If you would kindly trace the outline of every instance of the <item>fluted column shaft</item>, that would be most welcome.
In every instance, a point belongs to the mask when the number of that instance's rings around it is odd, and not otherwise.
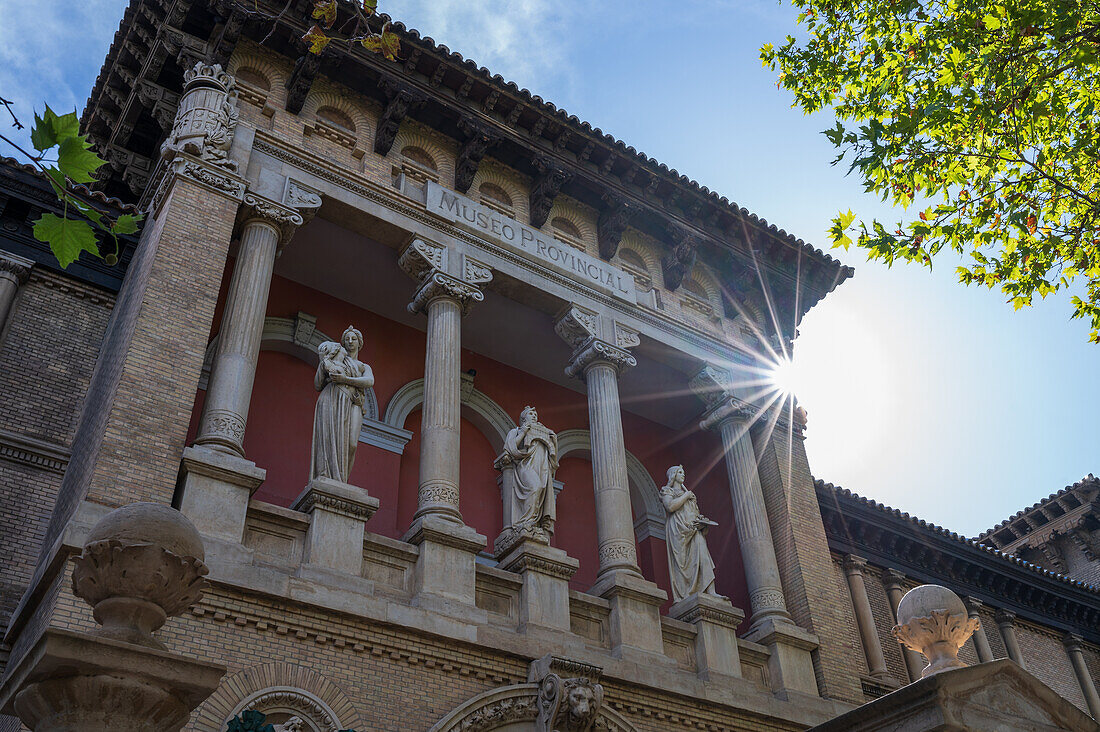
[[[750,630],[769,620],[791,621],[786,606],[771,532],[759,476],[756,457],[746,420],[739,416],[728,416],[717,423],[721,435],[736,525],[749,593],[751,610]]]
[[[244,457],[243,442],[272,275],[281,232],[278,226],[268,218],[250,218],[243,224],[239,248],[218,336],[218,347],[211,370],[202,420],[195,444]]]
[[[618,384],[618,367],[609,361],[595,360],[586,366],[583,371],[587,389],[594,491],[595,495],[599,562],[599,577],[620,569],[639,575],[626,463]]]
[[[883,574],[883,581],[891,611],[893,622],[898,623],[897,615],[898,607],[904,594],[902,582],[905,578],[904,574],[892,569],[886,569]],[[919,653],[900,643],[910,681],[916,681],[922,678],[924,664]]]
[[[1026,667],[1017,640],[1015,632],[1014,623],[1016,615],[1013,611],[1001,610],[996,613],[995,619],[999,627],[1006,650],[1009,658],[1025,669]]]
[[[972,637],[978,659],[980,663],[988,662],[993,660],[993,654],[981,621],[981,617],[979,612],[983,604],[980,600],[972,597],[962,598],[970,618],[978,619],[978,627]]]
[[[1093,679],[1084,657],[1082,648],[1083,640],[1080,636],[1068,634],[1062,639],[1074,671],[1075,675],[1082,690],[1089,712],[1094,719],[1100,720],[1100,699]]]
[[[458,298],[447,294],[440,294],[426,304],[428,322],[424,378],[424,398],[422,414],[418,506],[414,519],[429,515],[437,515],[461,522],[459,507],[461,375],[460,368],[462,304]]]
[[[844,561],[844,567],[855,613],[857,627],[864,650],[869,672],[873,677],[882,678],[889,676],[883,651],[866,589],[863,570],[867,563],[865,559],[854,555],[848,555]]]

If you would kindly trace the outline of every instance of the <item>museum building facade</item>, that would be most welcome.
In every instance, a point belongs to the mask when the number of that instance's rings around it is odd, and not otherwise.
[[[1007,528],[970,541],[812,478],[804,449],[805,414],[768,386],[768,373],[793,344],[800,318],[850,275],[852,269],[600,131],[398,24],[402,55],[396,62],[362,50],[309,54],[301,44],[313,6],[136,0],[129,5],[81,121],[110,168],[88,193],[104,210],[145,212],[140,238],[123,240],[117,266],[86,257],[63,271],[29,231],[39,213],[56,208],[44,179],[9,160],[0,169],[0,517],[12,556],[0,572],[2,700],[52,630],[86,631],[97,623],[68,579],[95,525],[114,508],[145,501],[176,507],[201,534],[210,585],[200,600],[156,634],[166,650],[226,667],[217,689],[195,709],[187,728],[218,732],[245,710],[261,711],[282,731],[523,729],[550,674],[598,691],[589,723],[597,730],[807,729],[919,679],[925,662],[891,636],[902,594],[919,583],[940,583],[962,596],[980,628],[960,653],[969,664],[1009,657],[1078,709],[1100,717],[1100,594],[1091,571],[1039,566],[998,548]],[[1048,506],[1080,547],[1095,541],[1097,492],[1092,478]]]

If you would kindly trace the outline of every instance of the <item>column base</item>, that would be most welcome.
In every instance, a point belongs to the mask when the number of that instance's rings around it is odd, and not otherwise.
[[[703,680],[718,680],[731,677],[742,677],[736,631],[744,617],[744,611],[734,607],[728,599],[706,594],[694,594],[675,603],[669,609],[669,617],[696,625],[697,632],[695,644],[697,675]]]
[[[607,599],[611,606],[609,629],[613,656],[649,663],[662,660],[671,662],[664,654],[660,607],[668,598],[667,593],[655,584],[630,571],[609,571],[599,578],[588,593]]]
[[[266,470],[257,467],[255,463],[234,455],[200,446],[191,446],[184,449],[181,463],[182,491],[180,510],[195,526],[201,535],[239,544],[243,542],[246,515],[249,500],[266,478]]]
[[[579,561],[568,556],[566,552],[535,541],[526,540],[512,544],[512,550],[498,562],[501,569],[520,574],[523,584],[520,592],[519,623],[519,632],[525,632],[528,626],[537,626],[562,631],[570,631],[569,592],[568,583],[579,567]]]
[[[341,572],[360,576],[362,570],[365,524],[379,508],[379,499],[370,496],[364,489],[329,478],[319,477],[313,479],[291,505],[292,509],[310,514],[310,526],[307,532],[302,562]]]
[[[745,639],[769,647],[769,672],[772,690],[779,698],[786,698],[790,692],[818,696],[819,692],[811,653],[818,648],[819,642],[815,635],[790,622],[767,620],[759,623],[746,634]]]
[[[176,732],[188,722],[192,711],[215,691],[226,671],[223,665],[196,660],[174,653],[77,632],[50,628],[10,672],[0,690],[0,713],[17,715],[27,727],[38,732],[132,730],[136,732]]]
[[[472,607],[476,605],[476,578],[475,557],[486,545],[486,538],[471,527],[434,515],[427,515],[415,520],[402,539],[420,548],[414,575],[414,604],[444,611],[450,602]]]

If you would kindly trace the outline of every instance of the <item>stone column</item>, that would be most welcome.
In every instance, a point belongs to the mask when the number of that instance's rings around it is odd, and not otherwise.
[[[1100,699],[1093,679],[1083,654],[1083,639],[1077,635],[1068,633],[1063,637],[1063,642],[1085,699],[1089,712],[1094,719],[1100,720]]]
[[[791,622],[787,609],[766,508],[760,482],[755,453],[749,432],[751,413],[727,399],[717,404],[708,411],[701,424],[704,429],[718,428],[722,438],[724,456],[751,605],[750,631],[770,622]]]
[[[278,249],[287,242],[296,226],[304,222],[302,215],[294,210],[246,193],[246,215],[241,229],[240,244],[218,334],[218,346],[211,370],[204,408],[196,445],[244,457],[243,441],[273,270]]]
[[[460,444],[460,363],[462,310],[473,300],[481,298],[480,292],[438,272],[417,291],[416,299],[427,303],[416,307],[426,310],[428,323],[424,376],[424,395],[420,441],[420,476],[418,488],[418,508],[414,518],[434,515],[461,522],[459,506]]]
[[[893,681],[887,669],[886,663],[869,599],[867,595],[863,571],[867,564],[867,559],[850,554],[845,556],[843,564],[850,592],[858,630],[864,650],[870,675],[875,679]]]
[[[755,413],[753,407],[731,396],[726,374],[712,367],[705,367],[690,381],[690,388],[708,405],[700,423],[702,430],[717,429],[721,436],[736,525],[749,593],[751,610],[750,627],[744,638],[769,647],[769,668],[773,690],[782,698],[790,698],[790,692],[818,695],[819,691],[811,653],[819,647],[817,637],[794,623],[787,609],[769,518],[758,471],[757,458],[749,430]]]
[[[1016,637],[1014,623],[1016,616],[1014,612],[1005,609],[1001,609],[996,612],[995,618],[1001,633],[1004,644],[1009,658],[1025,669],[1026,667]]]
[[[597,532],[599,551],[599,577],[619,570],[639,575],[633,528],[633,515],[630,501],[618,388],[619,369],[624,365],[632,365],[633,358],[621,362],[600,358],[598,353],[590,352],[577,354],[570,365],[582,374],[586,385],[591,441],[591,452],[597,519]]]
[[[12,307],[16,293],[21,285],[25,283],[33,266],[33,262],[5,251],[0,251],[0,331],[2,331]]]
[[[486,545],[486,538],[463,523],[459,509],[461,374],[461,320],[474,304],[485,299],[479,286],[492,280],[492,272],[488,267],[437,243],[415,237],[398,258],[401,268],[420,283],[407,310],[427,314],[427,326],[418,493],[418,507],[412,525],[405,534],[405,541],[421,546],[415,574],[415,592],[422,602],[455,601],[467,606],[475,605],[475,556]]]
[[[640,577],[635,543],[618,385],[619,374],[638,363],[627,349],[640,343],[637,334],[616,323],[604,323],[596,313],[574,306],[560,316],[555,326],[557,333],[575,348],[565,374],[584,380],[586,385],[590,430],[593,485],[595,495],[599,564],[598,578],[621,572]],[[610,339],[601,331],[605,328],[613,332]]]
[[[241,212],[240,243],[218,334],[218,345],[212,366],[198,435],[193,446],[186,449],[182,457],[183,491],[180,508],[205,537],[238,544],[242,542],[248,501],[266,477],[266,472],[244,457],[243,443],[274,263],[278,253],[306,218],[298,210],[246,192]],[[320,198],[316,196],[305,203],[312,209],[320,205]]]
[[[461,321],[474,304],[485,299],[479,286],[492,280],[492,273],[489,268],[434,242],[415,237],[402,252],[398,265],[420,283],[408,307],[409,312],[427,314],[427,325],[418,496],[418,506],[413,523],[425,517],[438,517],[458,523],[462,522],[459,506],[461,376]]]
[[[962,598],[967,610],[969,617],[978,620],[978,625],[976,631],[972,637],[979,663],[985,663],[993,660],[993,654],[983,627],[981,621],[980,610],[984,604],[976,598],[970,596]]]
[[[642,577],[637,561],[618,385],[618,374],[638,363],[627,349],[641,343],[636,332],[595,312],[573,305],[560,315],[555,325],[556,332],[575,349],[565,370],[567,375],[585,380],[587,391],[599,561],[597,580],[590,592],[611,600],[612,610],[610,622],[613,648],[619,655],[637,650],[663,654],[659,609],[668,594]]]
[[[883,573],[883,582],[891,610],[893,622],[897,624],[897,614],[899,604],[905,593],[902,582],[907,578],[904,574],[894,569],[886,569]],[[919,653],[908,648],[901,643],[903,655],[910,681],[918,681],[921,677],[924,665]]]

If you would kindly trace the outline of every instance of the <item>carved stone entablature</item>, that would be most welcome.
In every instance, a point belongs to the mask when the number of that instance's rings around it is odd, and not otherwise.
[[[672,251],[661,259],[665,283],[666,287],[670,290],[677,290],[693,266],[697,257],[698,242],[696,238],[677,225],[669,225],[667,229],[669,237],[672,243]]]
[[[469,118],[463,118],[459,123],[459,128],[465,138],[459,151],[455,169],[455,190],[464,193],[468,191],[477,172],[481,161],[489,148],[497,142],[499,138],[492,134],[488,128],[475,122]]]
[[[161,149],[161,158],[170,158],[181,152],[192,155],[209,164],[236,173],[238,165],[228,156],[239,117],[237,95],[234,78],[218,65],[209,65],[201,62],[184,72],[184,87],[173,127]]]
[[[433,271],[444,271],[447,267],[448,248],[443,245],[417,237],[412,240],[401,253],[398,262],[399,266],[408,276],[417,281],[422,281]]]
[[[559,336],[569,345],[575,349],[582,347],[589,339],[598,335],[598,316],[595,312],[573,304],[555,323],[555,329]]]
[[[462,307],[465,314],[474,303],[485,299],[479,285],[492,281],[493,269],[466,254],[455,260],[453,254],[443,245],[417,237],[406,246],[399,257],[399,267],[420,284],[408,307],[410,313],[426,312],[429,303],[439,297],[448,297],[456,299]]]
[[[154,174],[150,185],[146,188],[144,196],[139,204],[139,209],[155,214],[159,210],[174,182],[178,178],[186,178],[195,182],[212,191],[238,201],[243,200],[247,185],[243,178],[222,168],[185,153],[180,153],[170,160],[162,160]]]
[[[729,371],[708,363],[703,366],[692,378],[689,383],[690,388],[708,407],[712,407],[728,397],[733,375]]]
[[[537,173],[530,191],[530,225],[540,229],[546,221],[554,201],[563,185],[573,178],[573,173],[567,170],[549,158],[538,157],[533,160],[533,165]]]
[[[639,332],[618,322],[603,318],[593,311],[576,305],[572,305],[560,315],[555,323],[555,330],[562,339],[573,348],[573,355],[565,370],[566,374],[572,377],[581,377],[592,363],[603,362],[610,364],[620,371],[636,365],[637,361],[628,349],[640,344]]]
[[[611,194],[606,194],[602,197],[606,207],[600,212],[597,225],[598,250],[601,257],[609,262],[616,254],[624,232],[637,209],[625,199]]]
[[[313,216],[323,202],[319,193],[292,179],[287,179],[284,190],[282,203],[290,208],[299,209],[303,216],[307,221]]]
[[[374,151],[380,155],[387,155],[392,147],[401,123],[405,118],[412,107],[422,104],[425,100],[418,94],[410,88],[389,79],[384,79],[379,85],[387,100],[386,104],[378,120],[374,142]]]
[[[416,117],[437,132],[452,136],[459,153],[456,179],[459,191],[465,189],[486,138],[479,133],[476,140],[454,125],[455,119],[470,118],[500,139],[500,159],[516,161],[534,156],[551,158],[558,170],[549,175],[529,170],[535,179],[531,222],[540,227],[564,176],[580,178],[569,193],[583,204],[602,209],[601,195],[612,190],[646,213],[635,223],[649,236],[665,238],[661,221],[676,219],[714,250],[744,252],[727,233],[743,218],[754,233],[778,243],[763,266],[785,273],[790,270],[791,255],[805,254],[807,260],[801,265],[802,281],[810,285],[800,304],[805,310],[851,273],[825,254],[741,210],[733,204],[572,117],[551,110],[533,97],[517,94],[500,79],[452,58],[448,51],[426,38],[401,40],[405,50],[399,63],[380,63],[373,54],[343,54],[333,44],[321,55],[302,53],[287,77],[287,110],[299,113],[317,75],[323,71],[347,87],[353,97],[380,99],[384,108],[375,142],[380,153],[388,152],[401,119],[408,115],[409,92],[423,95],[430,110]],[[205,3],[136,4],[126,18],[93,92],[86,123],[97,136],[135,123],[110,97],[149,82],[171,85],[154,60],[159,56],[224,62],[239,39],[248,36],[284,49],[288,40],[301,36],[299,13],[279,14],[282,6],[262,3],[254,8],[223,0]],[[613,231],[622,223],[617,211],[605,216],[603,254],[606,259],[614,245]],[[250,26],[246,16],[277,18],[277,33]],[[378,93],[379,77],[407,89],[393,94]],[[355,67],[337,75],[327,73],[339,59]],[[121,177],[116,171],[105,184],[117,187]],[[409,32],[395,23],[393,31],[403,37]],[[675,257],[674,269],[683,265],[682,257]],[[155,118],[165,114],[154,109]]]
[[[491,281],[493,276],[491,267],[467,255],[463,255],[463,262],[462,279],[468,283],[474,285],[478,285],[487,283]]]
[[[280,231],[279,244],[280,248],[288,242],[296,228],[305,222],[305,218],[302,213],[297,210],[250,192],[244,195],[241,217],[242,223],[252,219],[261,219],[275,226]]]

